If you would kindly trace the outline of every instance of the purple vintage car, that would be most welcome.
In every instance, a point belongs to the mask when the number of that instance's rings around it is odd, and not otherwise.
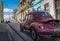
[[[20,26],[21,26],[21,31],[26,30],[30,31],[33,39],[36,39],[37,37],[37,36],[50,37],[58,37],[60,34],[60,20],[53,19],[53,18],[49,13],[42,11],[34,11],[36,12],[31,12],[26,15],[23,21]]]

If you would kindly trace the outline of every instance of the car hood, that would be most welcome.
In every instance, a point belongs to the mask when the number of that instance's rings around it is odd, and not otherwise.
[[[56,19],[52,20],[49,20],[44,22],[46,27],[47,26],[50,28],[60,28],[60,20],[54,20]]]
[[[60,22],[60,20],[54,19],[49,19],[51,20],[46,20],[42,22],[47,22],[48,23],[53,21],[54,22],[58,22],[56,23]]]

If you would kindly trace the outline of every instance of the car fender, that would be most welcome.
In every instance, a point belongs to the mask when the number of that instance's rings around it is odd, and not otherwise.
[[[30,24],[30,28],[31,27],[33,26],[37,32],[38,31],[40,30],[40,26],[43,25],[37,22],[34,22]]]

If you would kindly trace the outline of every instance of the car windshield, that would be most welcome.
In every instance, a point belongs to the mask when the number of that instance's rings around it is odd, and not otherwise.
[[[35,14],[36,18],[41,19],[43,17],[53,17],[48,13],[44,12],[40,12],[40,13],[36,15]]]
[[[40,15],[41,16],[52,16],[50,14],[45,12],[41,12]]]

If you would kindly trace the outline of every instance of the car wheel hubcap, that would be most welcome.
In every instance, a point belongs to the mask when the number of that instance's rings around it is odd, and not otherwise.
[[[34,30],[32,30],[32,38],[35,39],[36,38],[36,34]]]

